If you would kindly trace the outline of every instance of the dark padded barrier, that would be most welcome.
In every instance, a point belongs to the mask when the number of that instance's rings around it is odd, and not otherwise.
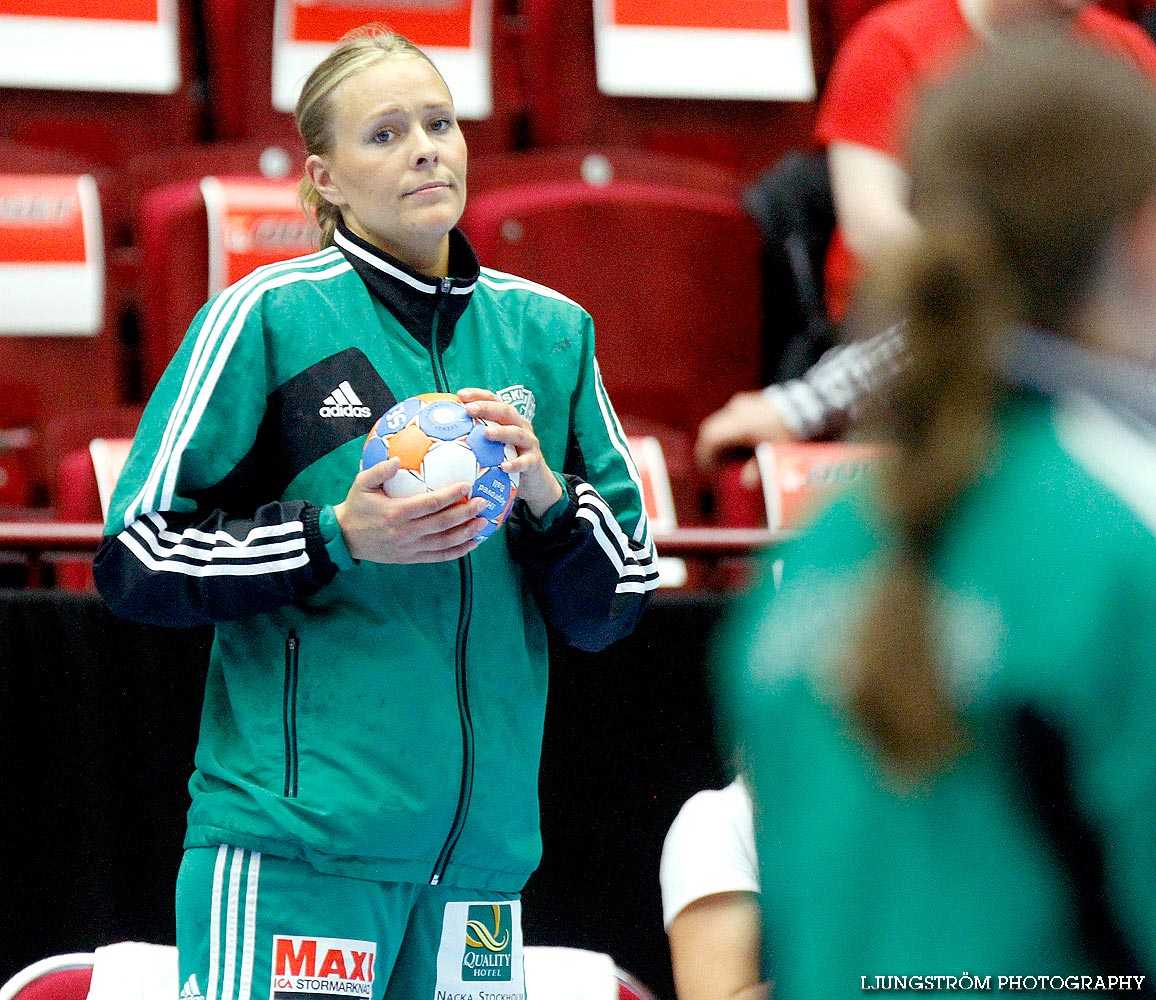
[[[40,591],[0,592],[0,864],[0,982],[34,959],[127,939],[173,942],[172,903],[210,632],[168,630],[115,620],[95,596]],[[633,636],[598,654],[555,649],[541,781],[545,858],[525,892],[524,920],[526,943],[568,945],[606,951],[664,998],[673,997],[656,877],[663,835],[682,802],[698,788],[726,783],[716,754],[704,665],[710,634],[724,607],[718,596],[661,594]]]

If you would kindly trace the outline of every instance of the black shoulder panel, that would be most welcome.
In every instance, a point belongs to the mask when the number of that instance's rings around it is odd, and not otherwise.
[[[351,440],[366,436],[378,418],[398,400],[360,348],[350,348],[321,360],[284,383],[268,397],[265,414],[252,448],[225,479],[208,491],[212,506],[237,512],[254,510],[261,504],[280,497],[287,485],[308,466]],[[192,497],[199,503],[209,497]]]

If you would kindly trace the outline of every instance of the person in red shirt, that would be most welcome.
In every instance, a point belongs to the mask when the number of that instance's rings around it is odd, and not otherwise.
[[[1072,30],[1132,60],[1156,80],[1156,46],[1139,26],[1084,0],[893,0],[872,10],[856,24],[838,53],[826,86],[815,133],[819,143],[827,148],[838,226],[827,267],[828,306],[837,319],[844,313],[855,278],[857,261],[869,265],[892,253],[913,234],[914,224],[907,207],[907,176],[903,163],[903,146],[914,100],[921,88],[940,81],[968,52],[1029,21],[1070,22]]]
[[[890,0],[867,13],[855,24],[840,49],[827,81],[815,134],[827,151],[838,223],[827,262],[826,285],[829,311],[836,320],[843,315],[858,271],[893,254],[914,234],[915,226],[907,206],[908,178],[903,163],[904,136],[913,104],[921,88],[944,78],[967,53],[1026,23],[1069,23],[1072,30],[1133,61],[1156,82],[1156,45],[1139,26],[1084,0]],[[730,454],[752,450],[758,442],[802,440],[827,434],[857,412],[860,403],[905,363],[903,332],[896,327],[870,339],[835,348],[802,377],[758,391],[739,393],[701,424],[695,449],[697,464],[709,470]],[[758,476],[752,465],[744,477],[752,485]]]

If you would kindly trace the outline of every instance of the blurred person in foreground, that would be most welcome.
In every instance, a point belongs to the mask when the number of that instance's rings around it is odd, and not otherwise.
[[[918,233],[909,205],[910,179],[905,149],[912,109],[922,88],[942,78],[969,55],[1033,24],[1064,30],[1128,62],[1156,81],[1156,45],[1140,26],[1088,0],[891,0],[870,10],[855,25],[840,48],[826,84],[816,126],[816,139],[826,151],[838,224],[828,256],[825,285],[832,319],[842,321],[862,269],[889,259]],[[785,442],[831,436],[859,417],[867,399],[901,369],[906,357],[902,328],[886,324],[883,333],[849,338],[829,351],[804,374],[757,391],[740,392],[701,424],[695,456],[705,470],[734,454],[748,452],[762,441]],[[757,482],[753,462],[743,472],[749,486]]]
[[[1071,39],[1039,35],[993,46],[928,95],[916,118],[909,156],[917,234],[876,301],[907,315],[910,362],[892,385],[871,429],[896,450],[876,480],[839,497],[804,536],[776,553],[787,566],[781,591],[768,579],[736,614],[720,680],[725,716],[748,764],[756,815],[765,957],[776,1000],[849,996],[895,977],[983,977],[1047,975],[1050,988],[1116,988],[1150,993],[1156,960],[1156,760],[1151,735],[1156,709],[1156,338],[1156,95],[1137,71]]]

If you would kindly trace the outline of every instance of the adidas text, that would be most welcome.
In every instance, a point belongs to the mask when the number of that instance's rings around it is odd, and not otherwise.
[[[364,405],[348,381],[343,381],[332,393],[323,400],[323,404],[319,411],[320,416],[324,418],[337,417],[371,417],[370,409]]]
[[[366,418],[371,416],[371,412],[369,408],[364,406],[347,405],[332,405],[322,406],[319,410],[319,415],[326,418],[335,417],[359,417]]]

